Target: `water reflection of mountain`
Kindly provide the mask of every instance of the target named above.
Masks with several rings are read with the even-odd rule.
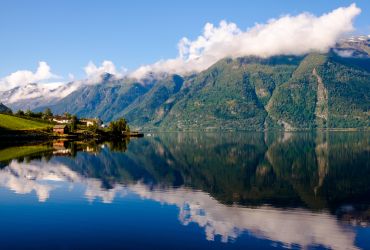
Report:
[[[166,188],[183,186],[209,193],[220,202],[225,204],[256,205],[269,204],[281,207],[307,207],[311,209],[329,208],[333,213],[341,204],[369,202],[370,187],[367,180],[370,175],[370,157],[369,136],[365,133],[337,133],[305,133],[265,134],[261,133],[199,134],[168,134],[132,141],[127,149],[127,142],[105,145],[91,144],[83,147],[69,143],[60,148],[60,144],[52,157],[44,152],[42,156],[50,164],[66,166],[83,177],[99,179],[106,190],[118,184],[132,184],[139,181],[149,186]],[[59,154],[68,151],[68,157]],[[34,154],[27,161],[37,158]]]
[[[132,142],[126,154],[128,158],[133,160],[138,167],[144,167],[146,172],[152,179],[154,183],[170,186],[182,185],[207,192],[221,202],[226,204],[259,205],[268,203],[277,206],[302,206],[314,209],[330,208],[334,210],[338,205],[349,202],[368,201],[370,188],[367,184],[370,175],[369,138],[367,134],[360,133],[296,134],[269,134],[233,134],[225,135],[207,134],[201,135],[183,134],[163,136],[144,142]]]
[[[277,241],[289,246],[296,244],[304,247],[314,244],[339,249],[354,249],[354,232],[337,222],[338,217],[343,222],[356,223],[365,227],[370,220],[370,188],[367,184],[370,176],[370,159],[369,136],[365,133],[297,133],[291,134],[231,133],[222,135],[212,134],[167,134],[131,141],[127,148],[127,142],[99,145],[95,144],[83,145],[77,143],[55,144],[54,153],[48,149],[39,154],[39,158],[33,153],[31,157],[22,157],[6,163],[0,171],[0,185],[22,194],[35,192],[40,201],[47,201],[54,190],[58,188],[58,182],[81,183],[86,186],[85,197],[89,200],[100,198],[104,202],[112,202],[117,194],[123,195],[128,192],[134,192],[143,198],[178,206],[180,211],[179,218],[184,225],[193,222],[204,228],[208,239],[212,240],[217,235],[221,235],[223,241],[235,238],[245,229],[257,236]]]

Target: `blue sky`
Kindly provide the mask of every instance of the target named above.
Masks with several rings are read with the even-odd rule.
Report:
[[[354,1],[299,1],[295,0],[277,1],[270,0],[246,1],[219,1],[211,0],[195,1],[191,0],[183,1],[107,1],[67,0],[63,1],[31,0],[1,0],[0,5],[0,31],[1,37],[0,56],[0,77],[4,77],[12,72],[22,69],[35,70],[39,61],[46,61],[51,67],[54,74],[65,76],[71,73],[81,78],[84,74],[83,69],[90,60],[99,65],[103,60],[112,60],[117,67],[123,66],[132,71],[141,65],[156,62],[157,60],[176,57],[178,53],[177,44],[181,38],[185,36],[191,39],[196,39],[202,32],[204,25],[208,22],[218,25],[221,20],[225,20],[236,23],[240,29],[246,29],[254,26],[256,22],[263,23],[272,18],[277,18],[285,14],[296,15],[306,11],[318,16],[342,6],[349,6]],[[355,20],[356,33],[370,34],[370,1],[359,1],[355,3],[363,11]]]

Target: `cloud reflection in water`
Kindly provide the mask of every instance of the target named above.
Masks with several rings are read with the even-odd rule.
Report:
[[[194,222],[205,230],[206,238],[211,241],[220,235],[223,242],[237,239],[242,232],[248,232],[257,237],[281,243],[288,247],[296,245],[305,248],[315,245],[319,245],[334,249],[357,249],[354,244],[355,234],[349,227],[341,224],[335,217],[326,212],[313,213],[305,209],[284,209],[267,206],[261,206],[257,208],[250,208],[237,205],[224,205],[205,192],[182,188],[152,188],[139,181],[127,186],[117,184],[110,189],[105,189],[102,182],[98,179],[85,177],[60,163],[41,161],[32,161],[28,163],[20,163],[13,160],[9,165],[0,171],[0,185],[9,189],[18,194],[28,194],[35,191],[40,202],[45,202],[50,196],[52,191],[61,187],[58,183],[62,181],[73,184],[83,184],[85,188],[84,196],[90,203],[99,197],[105,203],[111,203],[118,195],[123,196],[128,193],[135,193],[142,199],[146,199],[169,205],[176,205],[179,209],[179,219],[184,226]]]

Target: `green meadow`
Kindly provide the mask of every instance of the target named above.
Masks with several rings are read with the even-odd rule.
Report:
[[[8,130],[14,130],[12,131],[22,130],[26,131],[27,130],[42,130],[52,126],[50,123],[26,119],[18,117],[11,115],[4,114],[0,114],[0,128]]]

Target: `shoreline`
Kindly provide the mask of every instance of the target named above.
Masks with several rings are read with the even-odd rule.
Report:
[[[145,133],[139,132],[127,132],[122,134],[122,136],[116,136],[108,133],[98,134],[81,134],[83,133],[67,134],[61,135],[48,133],[43,131],[30,131],[24,130],[20,131],[8,130],[0,130],[0,138],[5,139],[7,138],[12,139],[27,140],[32,139],[44,141],[45,140],[54,140],[58,139],[75,140],[105,140],[109,139],[110,140],[121,139],[129,137],[143,137]]]

